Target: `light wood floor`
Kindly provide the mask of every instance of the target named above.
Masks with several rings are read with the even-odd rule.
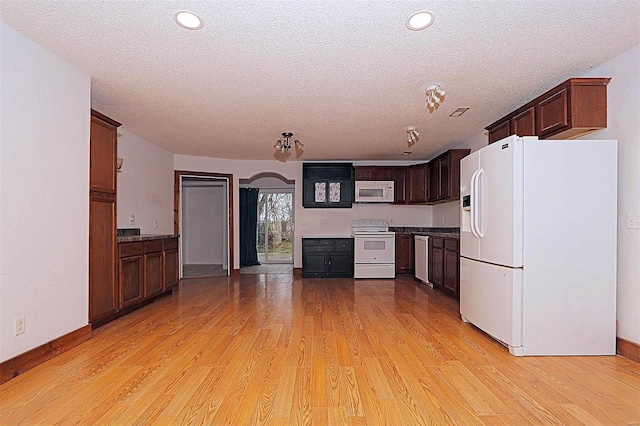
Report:
[[[620,357],[512,357],[504,348],[473,327],[460,321],[457,302],[407,277],[394,280],[306,280],[288,275],[244,275],[237,277],[222,277],[184,280],[178,292],[96,330],[92,340],[0,386],[0,424],[116,424],[216,424],[227,425],[270,424],[380,424],[403,425],[426,424],[556,424],[637,425],[640,418],[640,365]]]

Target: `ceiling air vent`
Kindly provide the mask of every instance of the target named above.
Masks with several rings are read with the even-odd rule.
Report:
[[[456,109],[452,114],[451,112],[450,117],[458,117],[465,113],[465,112],[471,108],[468,107],[463,107]]]

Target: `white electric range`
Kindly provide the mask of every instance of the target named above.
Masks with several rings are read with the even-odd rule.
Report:
[[[354,239],[354,278],[395,278],[395,233],[389,230],[389,221],[382,219],[363,219],[359,220],[352,220],[351,226]]]

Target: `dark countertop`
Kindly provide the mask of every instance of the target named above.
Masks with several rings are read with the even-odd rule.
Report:
[[[389,227],[389,230],[398,234],[424,235],[434,237],[445,238],[460,239],[460,229],[457,227],[446,227],[448,228],[440,227]]]
[[[178,234],[143,234],[141,235],[119,236],[118,235],[117,240],[118,243],[125,242],[133,242],[153,240],[158,239],[173,238],[178,237]]]

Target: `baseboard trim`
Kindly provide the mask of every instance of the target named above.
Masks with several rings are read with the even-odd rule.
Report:
[[[616,339],[617,347],[617,354],[630,360],[640,363],[640,345],[636,343],[617,337]]]
[[[92,335],[92,330],[91,323],[87,325],[15,357],[4,362],[0,363],[0,384],[5,383],[23,373],[91,339]]]
[[[302,275],[302,268],[300,267],[294,267],[293,270],[293,275]]]

